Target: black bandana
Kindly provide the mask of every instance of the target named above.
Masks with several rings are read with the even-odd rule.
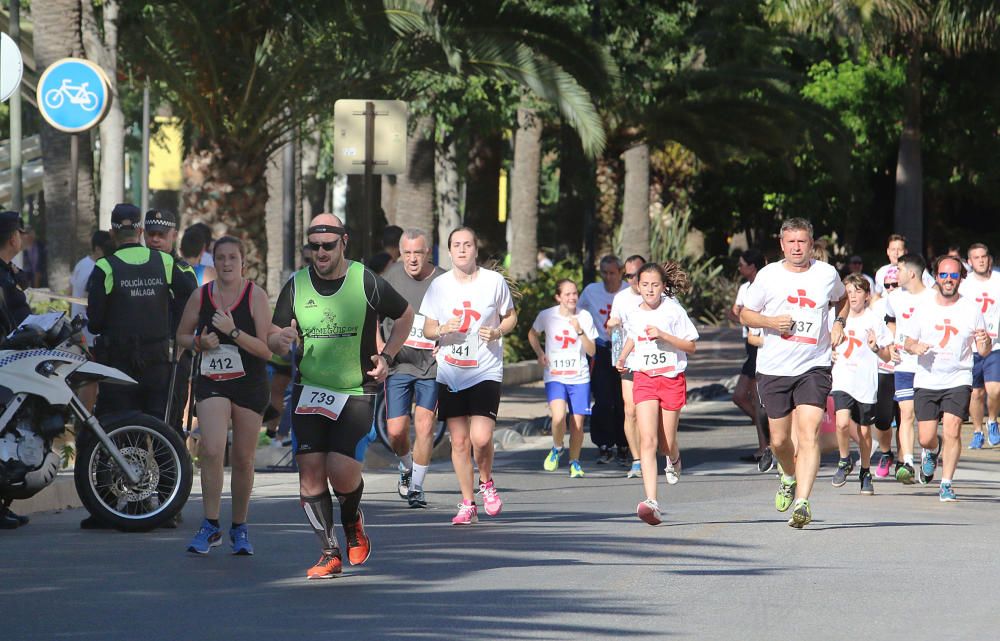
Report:
[[[344,235],[346,233],[346,229],[342,227],[323,224],[310,226],[307,231],[307,236],[314,234],[328,233],[340,235]]]

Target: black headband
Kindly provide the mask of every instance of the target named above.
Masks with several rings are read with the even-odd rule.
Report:
[[[342,227],[323,224],[310,226],[307,231],[307,236],[312,234],[329,233],[340,235],[344,235],[346,233],[346,229]]]

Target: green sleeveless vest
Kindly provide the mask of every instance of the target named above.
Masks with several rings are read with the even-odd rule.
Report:
[[[308,269],[299,270],[294,276],[294,314],[303,337],[302,357],[298,367],[303,385],[317,386],[343,393],[362,394],[363,373],[361,366],[362,327],[368,312],[368,302],[364,290],[364,268],[360,263],[351,261],[343,285],[334,295],[322,296],[313,288]]]

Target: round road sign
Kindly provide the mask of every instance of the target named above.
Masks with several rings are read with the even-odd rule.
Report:
[[[103,70],[98,65],[87,60],[76,58],[64,58],[50,65],[42,74],[37,85],[37,102],[40,112],[47,122],[58,130],[69,133],[82,132],[98,124],[106,114],[111,102],[110,82]]]
[[[0,102],[6,101],[19,87],[23,73],[23,63],[21,54],[14,40],[5,33],[0,33]]]

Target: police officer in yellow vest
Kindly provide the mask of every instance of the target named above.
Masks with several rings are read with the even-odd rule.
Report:
[[[139,411],[162,419],[166,409],[170,376],[169,344],[172,313],[177,316],[196,286],[191,274],[185,274],[169,254],[140,246],[142,216],[138,208],[130,204],[115,205],[111,218],[111,234],[117,248],[113,254],[97,261],[88,286],[88,323],[91,331],[99,336],[95,348],[95,356],[99,362],[121,369],[139,382],[138,387],[101,384],[95,413],[99,416],[117,411]]]

